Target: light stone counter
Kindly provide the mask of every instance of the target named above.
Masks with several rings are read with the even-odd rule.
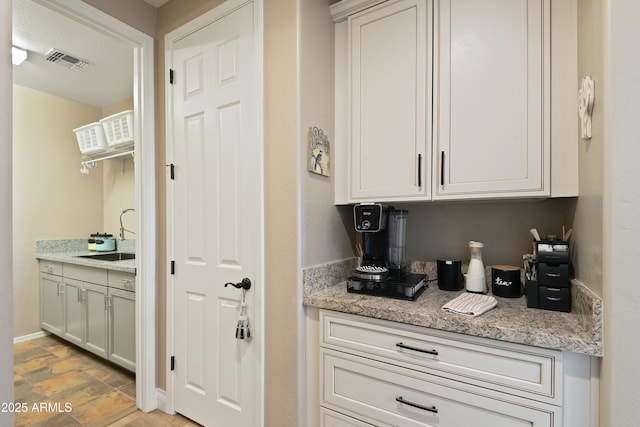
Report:
[[[136,274],[136,268],[135,260],[111,261],[106,261],[88,258],[82,258],[81,256],[85,255],[106,254],[111,252],[99,252],[87,250],[87,239],[70,239],[68,240],[41,240],[36,242],[36,258],[44,260],[61,262],[65,263],[125,272]],[[132,240],[116,241],[117,248],[116,252],[135,253],[135,242]]]
[[[497,297],[497,307],[476,318],[444,311],[441,307],[464,291],[451,292],[439,290],[435,281],[429,282],[429,286],[415,302],[346,292],[346,279],[357,264],[357,259],[353,258],[339,262],[303,269],[303,282],[304,288],[303,305],[425,327],[440,330],[522,344],[601,357],[603,349],[602,336],[602,302],[584,286],[575,280],[572,284],[573,307],[570,313],[527,308],[525,297],[515,299]],[[435,279],[435,263],[423,263],[413,262],[411,268],[413,272],[426,274],[431,279]]]

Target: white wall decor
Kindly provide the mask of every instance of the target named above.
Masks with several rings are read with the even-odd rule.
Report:
[[[325,176],[330,176],[330,164],[329,160],[330,154],[330,144],[328,139],[323,130],[316,127],[309,127],[308,168],[309,171]]]
[[[591,129],[592,115],[594,104],[594,80],[589,76],[583,77],[581,87],[579,91],[579,113],[581,121],[581,138],[587,140],[591,139]]]

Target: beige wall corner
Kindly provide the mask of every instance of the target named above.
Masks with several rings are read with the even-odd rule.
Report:
[[[301,426],[298,402],[301,370],[300,351],[301,328],[305,327],[300,320],[302,307],[298,297],[299,245],[299,188],[298,93],[298,2],[294,0],[264,3],[264,129],[265,161],[265,348],[265,426]]]

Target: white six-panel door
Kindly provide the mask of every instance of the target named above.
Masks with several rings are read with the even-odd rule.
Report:
[[[259,330],[255,293],[259,283],[261,211],[260,166],[256,54],[255,7],[253,2],[229,0],[205,16],[167,36],[167,62],[173,71],[173,82],[168,89],[168,157],[174,166],[174,179],[169,181],[170,193],[169,210],[171,239],[169,251],[175,264],[174,274],[170,276],[174,289],[168,296],[173,328],[174,370],[173,385],[175,410],[204,425],[234,426],[259,426],[261,392],[260,352],[256,334]],[[247,310],[253,334],[251,339],[237,340],[235,334],[239,314],[242,291],[224,283],[239,283],[244,277],[254,282],[246,295]]]

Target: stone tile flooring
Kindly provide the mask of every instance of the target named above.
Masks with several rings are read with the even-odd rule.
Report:
[[[14,401],[19,405],[15,413],[15,426],[66,426],[105,426],[136,411],[135,398],[135,375],[97,357],[54,336],[48,336],[14,344]]]
[[[135,375],[108,362],[53,335],[14,344],[14,401],[23,411],[15,411],[15,427],[187,427],[195,427],[200,426],[179,415],[172,416],[157,410],[147,413],[137,410],[135,403],[136,384]]]

